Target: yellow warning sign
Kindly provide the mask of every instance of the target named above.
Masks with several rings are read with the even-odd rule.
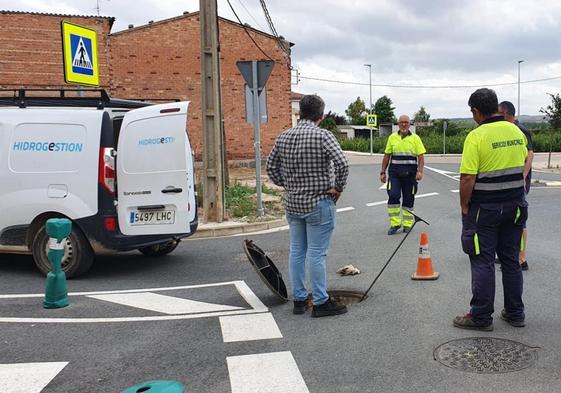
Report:
[[[368,114],[366,120],[366,125],[369,127],[376,127],[377,125],[377,115],[375,114]]]
[[[99,73],[97,49],[97,32],[92,29],[80,26],[63,21],[61,24],[62,32],[63,54],[65,82],[82,85],[99,86]]]

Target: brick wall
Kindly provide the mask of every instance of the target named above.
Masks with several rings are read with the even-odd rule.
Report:
[[[189,133],[198,160],[202,158],[202,141],[200,51],[200,37],[198,12],[111,34],[112,18],[82,17],[16,12],[0,12],[0,88],[37,87],[65,87],[64,78],[60,22],[64,20],[97,30],[101,87],[109,89],[112,96],[120,98],[147,99],[164,99],[177,98],[191,101],[189,112]],[[253,44],[242,27],[224,19],[220,19],[221,66],[222,96],[228,159],[249,159],[254,157],[253,138],[253,128],[245,119],[244,81],[236,66],[236,61],[251,60],[267,60],[266,56]],[[263,50],[277,62],[267,83],[267,109],[269,122],[261,125],[262,155],[266,157],[279,133],[291,126],[290,71],[282,51],[272,37],[249,29],[251,35]]]
[[[100,80],[102,87],[109,88],[109,50],[107,37],[112,25],[113,18],[83,17],[66,17],[57,15],[11,12],[0,12],[0,88],[38,87],[36,88],[65,86],[63,64],[61,29],[61,21],[63,20],[93,29],[97,31]]]
[[[110,36],[112,92],[113,96],[125,98],[178,98],[191,101],[189,112],[189,132],[198,160],[202,155],[202,142],[200,48],[199,13],[195,13],[115,33]],[[236,61],[251,60],[268,60],[251,41],[244,30],[237,24],[220,19],[221,71],[221,84],[228,159],[246,159],[254,156],[253,139],[253,128],[245,119],[244,81],[236,66]],[[278,134],[291,125],[290,72],[282,52],[273,38],[250,30],[253,37],[262,49],[277,62],[267,83],[267,108],[269,121],[261,127],[262,152],[264,157],[269,153]]]

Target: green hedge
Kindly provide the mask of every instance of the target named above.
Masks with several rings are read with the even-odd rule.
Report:
[[[532,138],[535,152],[550,152],[550,143],[553,142],[552,150],[557,152],[561,151],[561,132],[542,131],[533,133]],[[443,154],[443,141],[442,134],[429,133],[427,134],[419,134],[428,153],[431,154]],[[343,150],[362,152],[370,152],[370,143],[369,139],[363,138],[355,138],[353,139],[341,139],[340,143]],[[463,132],[460,134],[446,137],[446,153],[453,154],[462,154],[464,140],[467,133]],[[387,137],[373,137],[373,153],[383,153],[386,143]]]

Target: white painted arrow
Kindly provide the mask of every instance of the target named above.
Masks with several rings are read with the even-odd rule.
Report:
[[[40,393],[62,370],[69,362],[46,362],[44,363],[28,363],[0,364],[0,371],[1,391],[12,393]]]

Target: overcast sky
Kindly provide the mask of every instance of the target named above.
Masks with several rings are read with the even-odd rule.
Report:
[[[557,0],[526,1],[454,0],[267,0],[267,6],[278,33],[293,43],[292,62],[302,78],[292,89],[301,93],[317,93],[326,100],[327,109],[343,114],[349,103],[359,96],[369,105],[369,75],[366,63],[372,64],[372,102],[384,94],[394,101],[396,116],[403,113],[412,115],[424,105],[432,117],[470,117],[467,99],[475,87],[445,89],[384,87],[375,85],[422,86],[465,86],[510,83],[514,85],[493,87],[501,100],[510,100],[517,106],[518,60],[525,60],[521,65],[521,113],[535,115],[551,101],[547,93],[561,93],[561,2]],[[184,11],[198,11],[199,0],[99,0],[102,15],[116,17],[113,31],[123,30],[130,24],[138,25],[179,15]],[[95,15],[97,0],[0,0],[0,9]],[[230,0],[242,21],[264,31],[269,31],[259,0]],[[235,21],[226,0],[218,0],[219,15]],[[304,78],[315,78],[357,83],[348,84],[317,81]],[[530,80],[556,78],[545,82],[523,83]]]

